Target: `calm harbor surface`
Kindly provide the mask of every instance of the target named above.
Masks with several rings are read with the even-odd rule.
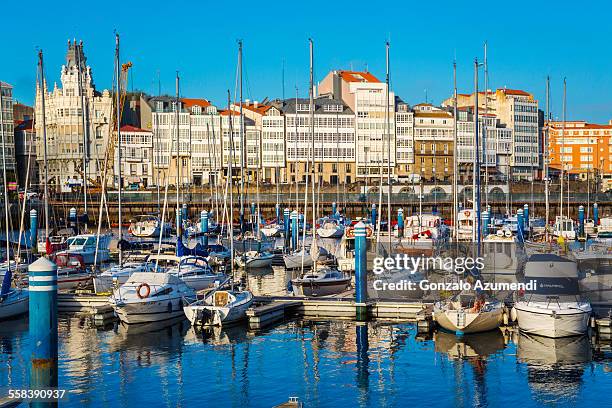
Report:
[[[194,330],[185,320],[154,325],[126,326],[118,324],[102,329],[96,328],[90,318],[64,314],[60,319],[59,387],[68,391],[60,406],[124,407],[145,406],[216,406],[220,402],[233,407],[270,407],[285,401],[291,396],[298,396],[306,407],[358,406],[369,407],[389,407],[415,404],[434,407],[509,406],[533,407],[542,406],[600,406],[612,386],[612,353],[601,351],[588,337],[550,340],[515,334],[506,336],[500,331],[461,337],[437,331],[427,338],[419,337],[415,325],[374,322],[363,325],[350,321],[321,322],[298,320],[288,321],[263,333],[250,333],[243,326],[207,331]],[[0,390],[24,388],[28,382],[29,344],[26,319],[4,322],[0,328]]]

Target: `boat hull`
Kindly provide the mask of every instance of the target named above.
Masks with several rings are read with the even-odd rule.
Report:
[[[130,324],[146,323],[162,321],[184,315],[181,298],[176,297],[159,301],[150,301],[123,303],[119,303],[113,304],[113,308],[117,316],[123,323]]]
[[[557,338],[575,336],[581,335],[587,332],[590,316],[590,312],[575,309],[562,312],[558,312],[551,309],[547,310],[526,305],[519,301],[515,306],[519,329],[523,332],[551,338]]]
[[[12,292],[4,301],[0,302],[0,320],[8,319],[12,318],[28,313],[29,307],[29,299],[27,291],[21,291],[19,292]]]
[[[230,307],[202,306],[188,306],[184,307],[184,312],[188,319],[192,325],[211,326],[218,326],[227,325],[241,321],[246,318],[246,312],[252,304],[253,298],[251,297],[249,301]],[[211,313],[211,318],[207,320],[203,320],[201,316],[205,310]]]
[[[336,280],[332,282],[320,282],[312,281],[292,280],[293,293],[299,296],[316,297],[327,296],[340,293],[346,290],[350,284],[350,277],[342,280]]]
[[[497,308],[490,311],[480,312],[472,312],[465,310],[439,310],[434,312],[434,316],[437,323],[444,329],[451,332],[476,333],[490,331],[498,328],[503,320],[503,308]]]

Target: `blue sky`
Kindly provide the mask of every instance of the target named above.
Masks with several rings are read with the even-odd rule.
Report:
[[[429,102],[439,103],[452,93],[452,62],[456,55],[458,66],[459,92],[473,90],[473,59],[482,58],[484,41],[488,43],[490,87],[520,88],[534,93],[544,109],[545,77],[552,76],[552,112],[561,116],[562,77],[568,80],[568,118],[607,123],[612,117],[612,25],[610,19],[612,4],[604,1],[575,2],[561,1],[461,2],[443,0],[407,2],[383,8],[384,3],[370,2],[282,2],[220,2],[192,1],[170,2],[153,0],[146,2],[84,2],[91,6],[79,8],[78,3],[28,2],[27,9],[20,2],[6,2],[3,7],[3,32],[12,34],[3,40],[0,79],[15,85],[15,98],[26,103],[33,102],[37,47],[44,49],[48,82],[58,81],[68,38],[82,38],[98,89],[110,87],[113,71],[114,29],[121,33],[123,61],[130,60],[134,63],[130,88],[156,92],[157,72],[161,77],[162,92],[173,92],[175,70],[181,71],[183,96],[208,98],[218,105],[225,105],[227,88],[234,92],[237,54],[236,39],[244,40],[245,98],[282,97],[282,68],[285,64],[285,97],[294,96],[296,83],[301,95],[305,97],[308,79],[308,37],[315,39],[315,76],[318,81],[332,68],[368,69],[383,80],[385,67],[384,42],[388,36],[391,41],[391,80],[393,90],[410,104],[423,102],[427,93]]]

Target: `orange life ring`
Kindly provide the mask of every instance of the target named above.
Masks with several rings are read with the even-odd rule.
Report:
[[[354,229],[353,227],[349,227],[348,229],[347,227],[346,234],[347,238],[354,238]]]
[[[373,233],[372,227],[371,229],[368,225],[368,227],[366,227],[366,237],[371,237]]]
[[[138,287],[136,293],[137,291],[137,296],[141,299],[147,298],[150,294],[150,286],[146,283],[141,283]],[[143,287],[147,289],[146,290],[145,295],[141,294],[141,290]]]
[[[464,210],[464,215],[465,217],[469,217],[470,215],[470,211],[466,210],[465,212]]]

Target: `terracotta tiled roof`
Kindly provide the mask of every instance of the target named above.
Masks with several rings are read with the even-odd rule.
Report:
[[[150,131],[139,128],[134,126],[129,125],[125,125],[120,128],[120,130],[123,132],[145,132],[149,133]]]
[[[348,82],[366,82],[379,83],[380,81],[373,75],[369,72],[365,71],[348,71],[342,70],[337,72],[342,79]]]
[[[224,110],[220,110],[218,111],[219,115],[224,116],[228,116],[231,114],[233,114],[234,116],[238,116],[241,114],[238,112],[234,111],[230,111],[226,109]]]
[[[254,103],[243,103],[243,109],[247,109],[254,112],[264,115],[268,110],[272,108],[272,106],[270,105],[266,105],[258,104],[256,107]],[[237,109],[239,109],[241,103],[237,103],[239,104],[236,104]]]
[[[208,100],[204,99],[190,98],[182,98],[181,100],[183,103],[185,108],[189,108],[195,105],[202,106],[200,107],[205,108],[211,105],[211,104]]]
[[[506,94],[511,95],[527,96],[531,96],[529,93],[521,90],[504,88],[502,89],[498,89],[498,91],[500,91]]]

